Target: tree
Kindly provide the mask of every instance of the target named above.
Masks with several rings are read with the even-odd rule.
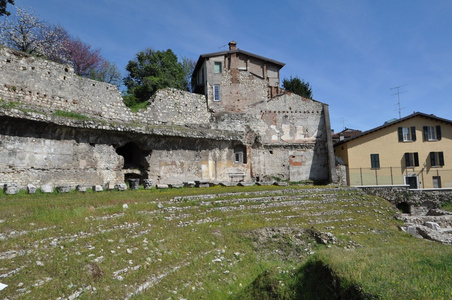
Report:
[[[47,23],[41,20],[31,12],[31,13],[21,8],[17,8],[17,16],[11,19],[7,19],[0,23],[0,43],[9,47],[30,54],[45,58],[60,63],[73,65],[75,74],[93,79],[110,83],[120,86],[121,75],[117,67],[113,64],[104,59],[100,53],[100,49],[92,49],[91,45],[84,42],[79,39],[73,39],[63,27]]]
[[[70,38],[68,33],[63,27],[56,25],[46,25],[41,28],[40,35],[37,42],[37,47],[36,51],[38,56],[42,56],[50,60],[60,63],[66,64],[70,63],[67,55],[66,42]]]
[[[194,89],[192,83],[192,75],[194,70],[196,66],[196,61],[192,59],[186,57],[182,57],[182,66],[185,77],[186,84],[186,88],[188,91],[193,92]]]
[[[5,16],[9,16],[11,14],[6,9],[7,4],[10,3],[12,5],[14,5],[14,0],[0,0],[0,16],[7,15]]]
[[[177,56],[169,49],[165,51],[156,51],[152,49],[147,49],[136,54],[136,58],[127,64],[126,69],[129,74],[124,80],[128,95],[136,99],[136,102],[146,102],[159,89],[170,87],[185,90],[187,87],[184,70],[182,64],[178,62]]]
[[[66,56],[74,68],[75,73],[81,76],[87,77],[101,65],[104,60],[100,53],[100,49],[91,49],[90,45],[83,42],[79,39],[67,39],[65,42]]]
[[[312,88],[309,83],[310,82],[305,82],[304,79],[302,80],[296,76],[293,79],[291,75],[290,79],[286,79],[286,77],[283,81],[283,88],[288,91],[294,93],[303,97],[312,99],[313,94],[312,93]]]
[[[119,89],[121,84],[122,76],[121,78],[121,73],[116,65],[105,60],[103,60],[97,68],[91,71],[90,75],[88,77],[92,79],[116,85]]]
[[[33,54],[37,52],[39,38],[41,34],[41,31],[44,27],[44,23],[37,18],[33,13],[29,13],[21,8],[17,8],[17,16],[13,19],[5,19],[0,25],[0,30],[2,43],[11,48],[13,48],[26,53]]]

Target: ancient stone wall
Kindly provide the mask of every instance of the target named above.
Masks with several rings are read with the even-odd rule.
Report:
[[[115,149],[110,145],[92,145],[85,143],[79,143],[74,140],[57,140],[29,137],[19,137],[0,135],[0,168],[2,172],[0,179],[0,186],[9,183],[14,183],[23,187],[31,183],[38,186],[47,185],[68,185],[74,188],[78,185],[90,186],[95,185],[103,185],[110,182],[115,183],[123,182],[122,167],[122,158],[115,153]]]
[[[30,107],[41,107],[50,112],[58,110],[73,112],[92,117],[98,117],[104,120],[112,120],[125,123],[150,124],[205,124],[209,122],[210,115],[206,108],[206,100],[204,96],[171,89],[158,91],[150,101],[148,109],[135,113],[131,112],[123,103],[121,95],[116,86],[109,84],[77,76],[71,67],[35,57],[7,48],[0,48],[0,99],[30,105]]]
[[[136,176],[153,179],[157,182],[180,182],[188,180],[229,181],[250,181],[257,177],[277,177],[294,181],[313,180],[317,182],[329,182],[327,134],[328,128],[324,104],[294,95],[284,95],[268,100],[266,81],[244,72],[238,72],[239,84],[228,89],[226,75],[223,84],[224,100],[229,101],[224,107],[232,111],[212,109],[211,103],[207,104],[205,96],[172,89],[160,90],[150,99],[148,108],[135,114],[124,105],[118,89],[108,84],[79,77],[69,67],[33,57],[10,49],[0,48],[0,117],[0,157],[0,185],[7,183],[28,184],[78,185],[107,184],[112,185],[123,182],[127,176]],[[81,114],[87,117],[84,121],[53,115],[56,110]]]
[[[429,208],[440,207],[444,203],[448,202],[452,202],[452,189],[420,190],[409,190],[409,186],[383,186],[379,187],[358,187],[366,193],[384,198],[395,205],[402,203],[406,203],[413,206],[432,206]]]
[[[204,95],[194,94],[175,89],[163,89],[165,90],[160,90],[151,98],[150,103],[146,111],[142,112],[142,118],[149,121],[152,121],[157,124],[161,123],[182,125],[191,124],[209,124],[211,116],[207,109],[206,99]]]

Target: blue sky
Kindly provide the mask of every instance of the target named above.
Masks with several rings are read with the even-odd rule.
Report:
[[[167,0],[163,1],[135,0],[16,0],[16,5],[34,12],[40,19],[65,27],[70,34],[100,49],[104,57],[118,66],[125,76],[125,65],[139,52],[148,47],[158,50],[170,49],[179,56],[184,56],[197,60],[200,54],[226,50],[229,41],[235,40],[240,49],[283,62],[287,65],[281,70],[281,79],[296,75],[312,85],[314,99],[329,104],[332,127],[337,133],[345,127],[366,130],[382,125],[386,120],[399,117],[396,89],[390,89],[399,86],[402,118],[415,110],[452,120],[452,17],[452,0],[319,0],[237,1],[195,0],[185,1]],[[14,13],[15,7],[8,5],[9,10]]]

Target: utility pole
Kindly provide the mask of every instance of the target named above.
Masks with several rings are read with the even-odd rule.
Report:
[[[391,90],[395,90],[395,89],[398,91],[391,95],[397,95],[398,99],[398,104],[397,102],[398,107],[399,119],[401,119],[401,110],[405,108],[404,106],[402,109],[400,101],[400,94],[402,93],[406,93],[406,91],[400,91],[400,88],[404,86],[407,86],[405,85],[403,85],[401,86],[394,87],[389,89]]]

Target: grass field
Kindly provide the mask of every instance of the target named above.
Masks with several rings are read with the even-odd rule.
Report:
[[[200,189],[143,190],[122,192],[112,191],[98,193],[36,194],[0,195],[0,283],[8,285],[0,294],[0,299],[269,299],[329,299],[333,297],[354,298],[407,299],[452,299],[452,247],[411,237],[398,229],[400,223],[393,218],[397,211],[389,203],[379,198],[366,195],[357,190],[331,187],[216,187]]]

